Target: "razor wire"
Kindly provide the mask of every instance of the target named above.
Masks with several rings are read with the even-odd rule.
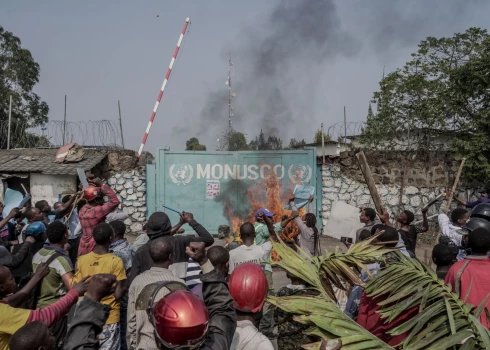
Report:
[[[85,147],[110,148],[121,148],[121,134],[117,121],[106,120],[67,122],[56,120],[51,120],[46,123],[38,125],[32,125],[32,123],[19,121],[12,121],[11,125],[10,140],[10,148],[57,148],[69,143],[76,143]],[[6,148],[8,131],[8,121],[0,120],[0,148]]]

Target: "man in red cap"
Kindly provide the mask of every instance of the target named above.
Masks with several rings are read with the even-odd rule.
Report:
[[[260,266],[254,263],[243,263],[236,268],[230,276],[228,284],[231,296],[234,300],[234,305],[237,316],[237,326],[231,348],[238,350],[274,350],[273,343],[264,335],[254,326],[255,314],[261,311],[265,303],[268,291],[268,281],[263,271]]]
[[[84,196],[87,201],[87,204],[83,206],[78,214],[83,233],[80,242],[78,250],[78,256],[84,255],[89,253],[95,248],[95,242],[92,235],[93,230],[99,223],[104,223],[107,215],[117,208],[120,203],[114,191],[107,184],[103,184],[102,180],[98,178],[87,179],[91,185],[88,188],[84,189]],[[107,196],[109,202],[105,203],[104,202],[103,196]]]

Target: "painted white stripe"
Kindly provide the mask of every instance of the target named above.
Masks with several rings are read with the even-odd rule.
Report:
[[[179,48],[183,39],[183,34],[181,32],[177,45]]]
[[[146,133],[149,133],[150,129],[152,125],[152,122],[150,121],[146,129]]]
[[[169,69],[172,69],[173,65],[175,61],[175,59],[176,58],[172,57],[169,67]]]
[[[142,143],[139,149],[138,154],[140,156],[144,147],[144,144]]]
[[[159,104],[159,103],[157,100],[156,103],[154,107],[153,112],[157,113],[156,112],[158,108]]]
[[[166,78],[163,83],[161,91],[162,90],[163,92],[167,84],[168,80]]]

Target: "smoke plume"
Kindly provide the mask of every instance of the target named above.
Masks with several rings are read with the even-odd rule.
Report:
[[[368,55],[380,58],[380,78],[383,65],[402,48],[410,47],[415,52],[417,43],[429,36],[451,35],[456,31],[466,30],[463,23],[461,28],[454,24],[457,20],[470,15],[481,4],[483,0],[424,2],[427,6],[409,6],[406,0],[341,1],[327,0],[284,0],[279,2],[264,19],[263,23],[244,29],[242,36],[226,47],[226,51],[233,54],[236,71],[233,77],[233,90],[238,95],[233,101],[234,106],[233,127],[247,135],[248,141],[258,135],[262,128],[266,134],[273,134],[282,138],[286,146],[290,137],[305,138],[310,142],[320,120],[333,123],[337,121],[327,120],[324,112],[315,109],[315,98],[327,98],[317,89],[326,67],[334,66],[340,59],[356,59],[361,62]],[[199,116],[199,122],[195,123],[202,137],[215,140],[228,126],[227,90],[225,86],[218,86],[210,92]],[[353,102],[368,104],[369,100]]]

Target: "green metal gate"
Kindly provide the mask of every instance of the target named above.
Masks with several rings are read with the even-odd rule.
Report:
[[[218,226],[222,224],[230,224],[229,209],[236,216],[245,218],[250,211],[251,204],[244,194],[250,187],[267,180],[273,172],[279,180],[284,196],[293,189],[295,184],[308,184],[317,188],[316,148],[307,148],[303,150],[243,152],[203,152],[158,150],[156,156],[156,164],[147,165],[147,200],[148,216],[157,211],[166,211],[174,225],[179,220],[178,214],[164,210],[163,205],[182,211],[188,211],[193,213],[196,220],[213,233],[217,232]],[[321,228],[321,220],[317,203],[321,203],[321,198],[313,204]],[[320,191],[316,196],[321,197]]]

